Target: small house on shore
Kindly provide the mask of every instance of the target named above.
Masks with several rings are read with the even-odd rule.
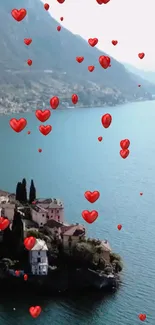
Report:
[[[107,262],[105,263],[110,263],[110,258],[111,248],[109,242],[106,240],[102,240],[101,242],[101,246],[102,250],[101,248],[100,258],[102,258]]]
[[[38,239],[36,239],[36,243],[33,248],[29,251],[29,259],[31,267],[31,271],[33,275],[47,275],[48,273],[48,258],[47,253],[48,249],[46,244],[44,240]]]
[[[76,225],[72,225],[68,227],[68,229],[62,227],[61,230],[62,243],[65,250],[69,250],[75,246],[80,240],[84,238],[86,233],[85,228],[84,226],[77,224]]]
[[[7,194],[5,195],[1,195],[0,198],[0,202],[1,216],[3,216],[7,218],[11,221],[13,220],[14,214],[14,210],[16,205],[21,205],[17,200],[16,202],[15,195],[16,194]],[[1,191],[0,191],[1,194],[3,192]]]

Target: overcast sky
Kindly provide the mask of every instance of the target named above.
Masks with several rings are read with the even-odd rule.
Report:
[[[60,4],[55,0],[46,0],[45,2],[49,3],[50,7],[50,12],[55,19],[59,21],[61,16],[65,17],[62,25],[74,33],[78,34],[87,40],[96,36],[99,40],[98,47],[120,61],[130,63],[137,67],[142,69],[155,71],[155,0],[110,0],[109,4],[103,5],[97,4],[96,0],[65,0],[64,4]],[[138,57],[138,52],[145,52],[145,57],[142,61]],[[119,43],[114,47],[111,43],[113,39],[117,39]]]

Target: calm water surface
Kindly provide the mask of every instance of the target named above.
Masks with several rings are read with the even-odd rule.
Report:
[[[20,115],[27,118],[28,126],[22,133],[16,134],[9,126],[9,120],[12,116],[0,117],[0,146],[1,150],[0,165],[0,189],[14,191],[16,183],[25,176],[29,183],[32,177],[35,181],[38,197],[57,197],[62,199],[65,204],[66,221],[84,223],[80,213],[85,209],[95,209],[100,213],[97,221],[91,225],[86,225],[88,236],[94,236],[101,239],[108,239],[114,251],[120,253],[124,260],[124,270],[122,276],[122,286],[116,294],[102,298],[93,294],[66,298],[56,298],[52,299],[37,297],[16,297],[14,292],[7,298],[0,296],[0,325],[24,325],[33,324],[42,325],[47,324],[58,325],[62,324],[85,325],[120,325],[139,324],[138,313],[147,313],[146,324],[152,324],[155,319],[155,260],[154,256],[155,246],[155,102],[145,102],[119,106],[115,108],[73,109],[52,111],[51,119],[44,124],[51,124],[53,128],[51,134],[46,137],[39,133],[38,127],[41,123],[36,120],[34,113]],[[131,142],[130,155],[125,161],[119,156],[119,141],[127,137]],[[85,190],[99,190],[101,194],[100,199],[92,205],[84,199]],[[28,312],[29,307],[38,304],[42,305],[43,311],[38,319],[32,319]],[[109,129],[103,129],[100,120],[104,113],[112,113],[113,121]],[[117,224],[122,224],[123,228],[119,233],[117,229]],[[98,142],[98,136],[103,136],[103,142]],[[42,148],[42,153],[38,153],[38,148]],[[140,196],[139,192],[143,192],[143,196]],[[31,134],[26,134],[29,129]]]

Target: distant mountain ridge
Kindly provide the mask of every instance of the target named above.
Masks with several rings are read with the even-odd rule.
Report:
[[[104,70],[100,65],[98,61],[99,56],[105,54],[96,48],[92,48],[88,43],[79,36],[74,35],[69,31],[62,27],[60,32],[57,31],[58,22],[44,9],[43,4],[40,0],[3,0],[0,4],[0,31],[1,35],[0,68],[0,84],[21,86],[22,82],[32,89],[31,82],[39,83],[40,87],[51,88],[53,95],[62,95],[65,99],[69,90],[74,89],[86,99],[83,100],[89,104],[95,102],[94,98],[99,98],[98,104],[105,101],[105,96],[116,98],[120,98],[120,101],[129,100],[133,100],[140,97],[146,99],[151,99],[151,87],[147,83],[147,87],[138,88],[136,75],[132,74],[119,62],[111,57],[111,68]],[[12,8],[25,8],[27,11],[27,17],[21,22],[16,22],[11,15]],[[29,37],[33,40],[31,46],[26,46],[22,40]],[[84,56],[84,61],[80,64],[76,62],[76,56]],[[88,65],[95,65],[95,69],[91,74],[88,70]],[[26,62],[28,58],[33,59],[33,64],[30,68]],[[53,74],[45,74],[43,70],[52,70]]]
[[[137,68],[132,65],[127,63],[123,63],[123,64],[128,71],[133,73],[134,74],[135,74],[148,81],[151,83],[155,84],[155,72],[142,70]]]

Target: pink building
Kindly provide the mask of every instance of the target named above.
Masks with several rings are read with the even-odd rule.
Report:
[[[49,220],[54,220],[60,223],[63,223],[64,221],[64,206],[62,202],[58,199],[37,199],[33,205],[32,210],[31,208],[33,222],[34,221],[37,222],[39,226],[43,226]]]

